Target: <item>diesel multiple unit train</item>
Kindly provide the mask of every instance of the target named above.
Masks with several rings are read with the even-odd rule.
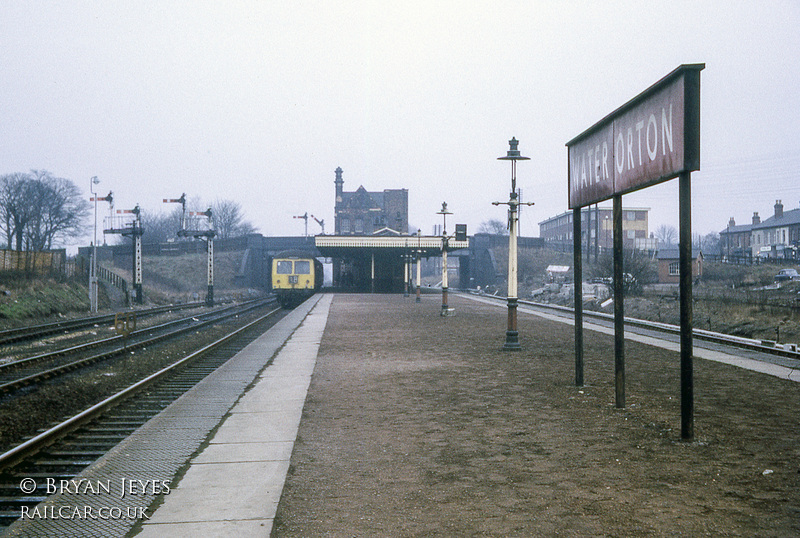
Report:
[[[287,308],[294,307],[321,289],[324,276],[322,263],[308,253],[297,251],[286,251],[275,256],[272,261],[271,280],[271,287],[281,305]]]

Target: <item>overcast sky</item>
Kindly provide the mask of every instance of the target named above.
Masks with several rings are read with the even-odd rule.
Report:
[[[701,75],[701,170],[693,174],[693,228],[700,233],[723,230],[732,215],[739,224],[750,222],[753,210],[768,218],[778,198],[788,210],[800,207],[800,2],[790,1],[536,2],[373,2],[199,1],[0,2],[0,174],[42,169],[72,180],[88,193],[91,176],[100,178],[99,192],[114,191],[117,209],[140,207],[153,212],[168,210],[161,198],[186,195],[209,203],[218,198],[239,201],[247,218],[265,235],[303,235],[303,221],[291,217],[307,212],[325,220],[326,232],[333,231],[334,169],[344,169],[345,191],[408,188],[410,224],[430,234],[443,200],[455,214],[450,222],[467,223],[470,234],[487,219],[506,220],[505,209],[490,203],[509,199],[510,163],[495,160],[506,153],[511,136],[520,140],[519,149],[532,160],[517,165],[524,200],[537,204],[521,214],[522,235],[539,235],[538,222],[567,210],[567,142],[683,63],[706,63]],[[623,206],[650,207],[650,228],[677,223],[677,179],[623,198]],[[319,226],[309,221],[309,233],[319,233]]]

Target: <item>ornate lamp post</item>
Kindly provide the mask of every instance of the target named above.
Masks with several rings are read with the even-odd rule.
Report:
[[[408,245],[408,239],[406,239],[405,244],[405,248],[402,256],[404,265],[404,297],[409,297],[409,291],[410,269],[410,255]]]
[[[513,138],[509,142],[510,147],[506,155],[497,159],[511,161],[512,169],[510,198],[508,202],[493,202],[493,205],[507,204],[509,208],[509,249],[507,302],[508,306],[508,328],[506,332],[506,339],[502,349],[506,351],[515,351],[520,349],[517,326],[517,308],[518,304],[517,277],[517,243],[518,209],[520,205],[533,205],[533,202],[519,203],[516,185],[516,162],[520,160],[529,160],[529,158],[520,155],[520,151],[517,149],[519,141]]]
[[[448,305],[448,300],[447,296],[448,292],[448,280],[447,257],[448,239],[446,229],[446,215],[453,213],[447,210],[447,203],[443,202],[441,210],[436,214],[441,214],[443,217],[442,242],[442,303],[441,316],[447,316],[449,312]]]
[[[418,248],[416,252],[416,301],[417,303],[421,302],[420,294],[421,294],[420,288],[421,282],[421,267],[420,263],[421,249],[421,229],[418,229],[417,235],[418,239]]]

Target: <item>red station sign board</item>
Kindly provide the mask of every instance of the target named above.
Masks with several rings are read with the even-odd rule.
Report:
[[[699,170],[700,160],[699,142],[700,74],[705,64],[687,64],[679,67],[652,86],[568,143],[568,170],[569,208],[574,209],[608,199],[615,195],[630,192],[674,178],[681,173]]]

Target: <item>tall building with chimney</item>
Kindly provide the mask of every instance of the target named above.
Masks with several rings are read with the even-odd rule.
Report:
[[[408,189],[386,189],[380,192],[369,192],[361,184],[355,191],[345,192],[343,188],[343,171],[340,166],[335,171],[335,235],[375,235],[379,234],[394,235],[404,235],[408,233]]]

